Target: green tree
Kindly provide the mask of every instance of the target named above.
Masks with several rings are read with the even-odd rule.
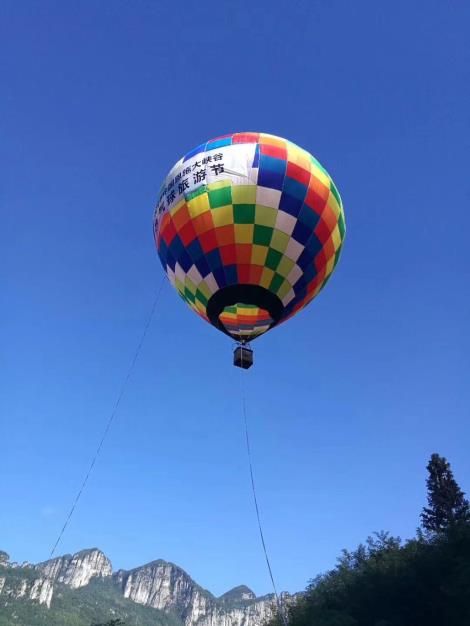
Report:
[[[427,479],[428,501],[428,507],[424,507],[421,514],[422,526],[428,533],[439,533],[457,523],[470,521],[470,512],[469,503],[454,478],[450,465],[446,459],[434,453],[431,457],[427,467],[429,474]]]
[[[355,551],[344,551],[335,568],[317,577],[288,608],[288,626],[462,626],[470,624],[470,524],[455,524],[443,532],[424,540],[413,539],[402,544],[399,539],[382,532],[369,539]],[[269,626],[284,626],[279,616],[270,621]]]
[[[91,626],[125,626],[125,622],[118,618],[119,619],[113,619],[105,623],[94,624]]]
[[[424,530],[419,530],[418,537],[405,542],[384,532],[377,533],[354,551],[344,550],[335,568],[317,577],[288,607],[288,626],[459,626],[470,625],[470,517],[469,504],[454,479],[448,461],[434,453],[428,465],[428,507],[422,512]],[[283,626],[280,616],[275,616],[267,626]]]

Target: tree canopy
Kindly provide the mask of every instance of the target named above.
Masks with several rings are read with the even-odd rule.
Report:
[[[432,533],[441,532],[453,524],[470,520],[469,502],[465,499],[464,494],[455,480],[450,465],[445,458],[433,453],[427,466],[428,474],[427,484],[428,494],[428,507],[424,507],[421,517],[423,529]]]
[[[461,626],[470,623],[470,523],[468,513],[468,503],[453,477],[448,462],[438,455],[433,455],[428,465],[428,506],[422,518],[425,532],[418,531],[417,537],[404,542],[384,532],[377,533],[352,552],[344,550],[334,569],[313,579],[303,594],[288,609],[289,626]],[[278,616],[268,626],[283,626],[282,619]]]

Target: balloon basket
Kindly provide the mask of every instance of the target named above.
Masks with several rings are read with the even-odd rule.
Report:
[[[234,351],[234,358],[233,362],[234,366],[239,367],[245,369],[249,369],[253,364],[253,350],[249,347],[243,344],[237,346]]]

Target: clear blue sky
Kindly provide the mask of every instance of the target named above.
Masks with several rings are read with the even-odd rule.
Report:
[[[161,179],[180,156],[209,137],[244,129],[281,134],[311,151],[331,173],[344,199],[348,230],[342,258],[329,285],[308,309],[255,343],[256,364],[246,378],[255,467],[265,532],[280,589],[301,590],[312,576],[332,566],[342,547],[353,548],[373,530],[385,529],[407,538],[414,533],[425,498],[425,464],[434,450],[449,458],[462,489],[470,491],[469,200],[470,56],[468,46],[470,5],[463,1],[400,2],[350,1],[84,2],[2,0],[0,11],[0,119],[1,301],[0,546],[18,560],[46,560],[90,460],[126,372],[162,275],[152,238],[152,210]],[[216,595],[243,582],[260,594],[271,591],[255,523],[243,437],[238,372],[231,364],[231,341],[195,316],[167,285],[125,398],[93,476],[58,553],[97,545],[109,555],[115,568],[130,568],[159,557],[175,562]]]

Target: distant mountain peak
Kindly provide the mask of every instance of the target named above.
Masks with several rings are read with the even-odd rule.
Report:
[[[252,600],[256,599],[256,595],[250,588],[245,585],[240,585],[231,589],[222,595],[218,598],[220,601],[227,602],[233,602],[245,600]]]
[[[82,550],[72,555],[66,555],[53,558],[34,566],[34,569],[39,571],[51,580],[63,583],[75,589],[87,585],[92,577],[102,577],[111,576],[112,572],[112,565],[110,561],[103,552],[96,548],[91,548]]]

